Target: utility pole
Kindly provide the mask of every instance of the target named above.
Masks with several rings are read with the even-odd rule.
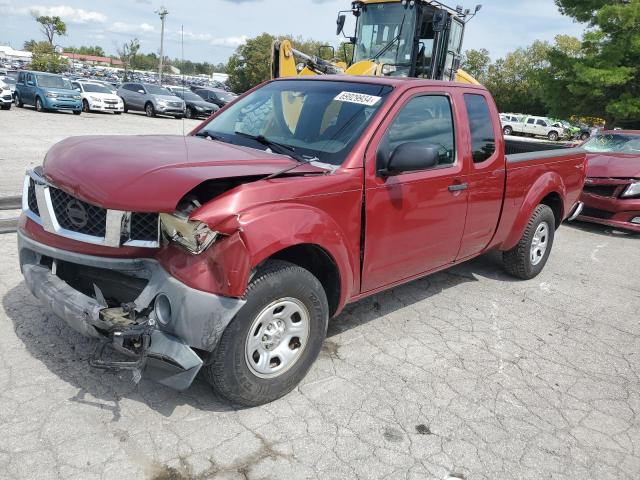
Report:
[[[164,54],[163,50],[164,36],[165,22],[165,18],[169,13],[165,7],[161,7],[159,11],[155,12],[160,16],[161,22],[161,41],[160,48],[159,71],[159,85],[162,86],[163,62],[163,58]]]

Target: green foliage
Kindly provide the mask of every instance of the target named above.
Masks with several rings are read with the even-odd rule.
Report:
[[[131,68],[132,60],[136,55],[140,48],[140,44],[138,39],[134,38],[128,42],[125,42],[122,46],[118,48],[118,55],[120,59],[124,65],[124,71],[125,69],[123,80],[128,82],[128,70]]]
[[[53,47],[53,42],[56,35],[61,36],[66,35],[67,30],[66,25],[59,16],[38,16],[34,14],[34,17],[37,23],[39,23],[42,32],[45,36],[49,44]]]
[[[225,73],[226,65],[222,63],[216,64],[211,64],[207,62],[195,62],[188,60],[183,61],[177,58],[170,62],[171,65],[179,69],[184,75],[198,75],[203,74],[210,75],[213,73]]]
[[[41,50],[45,49],[49,49],[53,51],[53,49],[50,44],[46,41],[38,41],[31,39],[32,40],[25,41],[22,48],[26,51],[33,52],[39,49]]]
[[[558,45],[550,52],[549,59],[550,64],[545,82],[548,93],[548,103],[551,111],[601,117],[606,119],[608,125],[640,129],[640,0],[632,0],[617,2],[598,0],[555,0],[561,11],[579,21],[588,22],[591,27],[585,34],[578,48]]]
[[[41,71],[55,73],[61,73],[67,70],[68,66],[67,60],[55,53],[53,47],[47,42],[37,42],[31,51],[33,54],[31,62],[31,69],[37,71]]]
[[[462,69],[471,75],[482,84],[486,83],[491,62],[489,51],[485,49],[476,50],[470,49],[464,53],[461,64],[461,69]]]
[[[97,45],[95,46],[81,46],[77,48],[72,46],[70,47],[65,47],[65,52],[78,54],[81,55],[87,55],[105,57],[106,55],[102,47]]]

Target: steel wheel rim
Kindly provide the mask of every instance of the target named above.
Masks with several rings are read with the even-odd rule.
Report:
[[[276,300],[263,309],[255,318],[247,335],[245,346],[245,361],[253,374],[261,378],[273,378],[283,374],[294,366],[300,359],[308,341],[310,326],[310,314],[305,305],[298,299],[287,297]]]
[[[534,234],[531,247],[530,254],[531,264],[534,266],[538,265],[544,257],[548,247],[549,241],[549,225],[545,222],[541,222],[538,226]]]

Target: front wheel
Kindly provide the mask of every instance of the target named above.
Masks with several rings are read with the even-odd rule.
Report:
[[[145,106],[145,112],[148,117],[155,117],[156,115],[155,109],[152,103],[147,103]]]
[[[549,132],[548,137],[549,140],[554,142],[558,140],[559,136],[559,135],[557,132],[553,131],[551,132]]]
[[[185,116],[187,119],[191,119],[195,117],[195,113],[192,108],[190,108],[188,107],[185,112]]]
[[[81,115],[82,111],[80,110],[74,110],[73,113],[75,115]]]
[[[10,110],[11,108],[11,104],[3,104],[1,108],[3,109],[1,110]]]
[[[535,209],[519,242],[513,249],[503,253],[503,261],[506,271],[515,277],[527,280],[534,278],[542,271],[548,260],[554,240],[555,228],[555,215],[549,206],[541,204]]]
[[[88,102],[85,98],[85,100],[83,100],[82,109],[83,112],[88,113],[90,112],[90,107]]]
[[[35,103],[35,107],[36,111],[41,112],[45,111],[44,110],[41,100],[39,97],[37,97]]]
[[[590,134],[586,133],[582,133],[580,136],[580,140],[585,141],[590,138]]]
[[[205,369],[207,378],[219,394],[234,403],[245,406],[255,406],[267,403],[282,397],[295,388],[306,375],[319,353],[326,334],[329,314],[326,294],[320,282],[309,271],[288,262],[276,260],[267,262],[258,271],[247,288],[245,296],[246,303],[225,330],[209,364]]]

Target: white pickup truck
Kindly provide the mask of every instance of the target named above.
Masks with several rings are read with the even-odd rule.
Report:
[[[556,141],[565,134],[564,129],[560,127],[555,127],[549,119],[542,117],[531,116],[525,117],[520,123],[515,116],[501,118],[504,135],[515,135],[520,134],[532,136],[545,137],[552,141]]]

